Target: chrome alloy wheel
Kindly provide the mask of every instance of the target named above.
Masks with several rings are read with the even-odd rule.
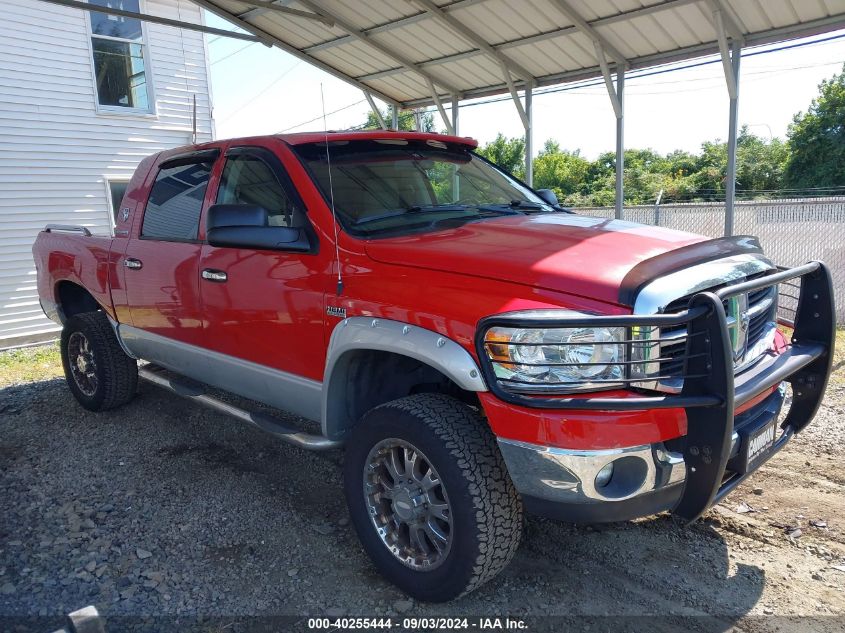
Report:
[[[68,362],[74,381],[79,389],[85,396],[92,397],[96,392],[98,385],[94,355],[87,337],[77,330],[70,335],[67,346]]]
[[[364,469],[364,495],[371,521],[382,541],[398,560],[411,569],[421,571],[434,569],[447,558],[452,542],[452,515],[446,490],[437,472],[423,453],[407,441],[389,437],[372,448],[368,455]]]

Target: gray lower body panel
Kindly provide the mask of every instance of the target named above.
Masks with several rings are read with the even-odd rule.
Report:
[[[179,374],[240,396],[316,421],[321,419],[322,383],[306,378],[171,339],[130,326],[121,324],[117,329],[122,345],[135,357],[147,360]]]

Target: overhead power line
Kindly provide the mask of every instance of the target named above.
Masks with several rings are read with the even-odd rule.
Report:
[[[321,115],[312,119],[290,127],[281,130],[276,133],[284,133],[297,128],[319,120],[323,118],[322,113]],[[366,102],[365,98],[356,102],[347,105],[327,113],[326,112],[326,116],[332,115]]]
[[[661,67],[650,70],[635,71],[626,75],[626,81],[647,77],[660,75],[709,65],[721,63],[721,58],[714,58],[672,67]],[[838,40],[845,38],[845,32],[836,35],[809,41],[787,44],[774,48],[762,50],[753,50],[742,54],[744,58],[768,54]],[[581,88],[604,85],[604,78],[592,79],[539,89],[533,92],[533,97],[575,90]],[[459,108],[464,108],[511,100],[511,95],[499,95],[494,97],[476,100],[459,104]],[[426,108],[425,112],[435,112],[434,108]],[[698,80],[697,78],[684,81]]]
[[[211,65],[215,65],[228,59],[244,51],[249,48],[255,44],[255,42],[251,42],[240,48],[222,57],[211,62]]]
[[[713,64],[721,63],[719,57],[686,64],[678,66],[664,67],[648,70],[636,71],[626,76],[626,80],[630,80],[676,72]],[[845,38],[845,33],[834,35],[809,41],[797,42],[763,50],[753,50],[743,53],[743,57],[750,57],[762,55],[829,42]],[[537,90],[532,93],[534,97],[561,92],[571,91],[594,86],[604,85],[604,80],[600,78],[569,83]],[[499,95],[469,102],[459,103],[458,108],[465,108],[512,100],[511,95]],[[366,101],[360,100],[326,114],[330,115],[354,107]],[[317,117],[285,129],[281,133],[318,121],[321,117]],[[434,107],[422,109],[424,113],[437,112]],[[682,81],[698,81],[702,78],[690,78]],[[350,129],[359,129],[364,126],[357,126]]]
[[[249,106],[255,103],[255,100],[267,93],[272,88],[280,82],[287,75],[303,62],[302,61],[298,61],[288,68],[270,84],[239,107],[224,117],[220,119],[221,122],[228,120]]]

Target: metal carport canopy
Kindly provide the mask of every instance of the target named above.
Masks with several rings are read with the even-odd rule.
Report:
[[[630,70],[719,52],[719,27],[713,13],[720,12],[729,37],[747,46],[807,36],[845,27],[845,0],[617,0],[276,0],[277,11],[261,0],[193,0],[200,5],[294,55],[319,66],[386,101],[407,108],[436,104],[431,85],[441,99],[466,99],[508,92],[510,81],[518,88],[545,86],[602,75],[601,50],[613,70],[618,65]],[[283,10],[295,9],[325,17],[326,21]]]

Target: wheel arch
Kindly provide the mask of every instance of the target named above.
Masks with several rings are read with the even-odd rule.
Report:
[[[469,352],[453,340],[425,328],[387,319],[362,317],[352,317],[339,322],[330,340],[323,386],[322,416],[323,434],[330,439],[342,439],[367,411],[380,404],[415,393],[431,392],[448,394],[472,404],[478,404],[477,391],[488,391],[479,369]]]
[[[95,298],[88,290],[79,284],[69,280],[61,280],[56,284],[54,293],[56,304],[56,309],[57,315],[63,325],[65,324],[68,319],[83,312],[102,311],[109,312]]]

